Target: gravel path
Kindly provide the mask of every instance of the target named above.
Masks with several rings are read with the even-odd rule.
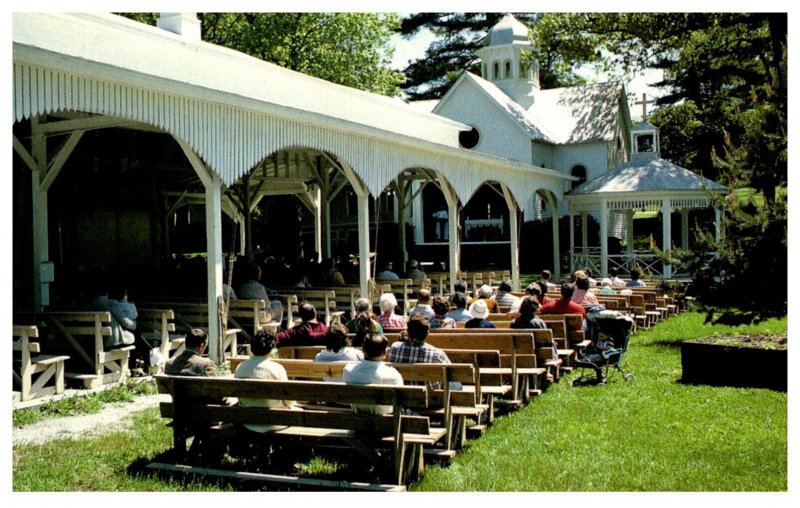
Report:
[[[147,408],[156,406],[160,401],[169,401],[169,395],[164,394],[137,397],[131,402],[109,404],[99,412],[94,414],[56,418],[52,418],[21,428],[14,428],[12,432],[12,445],[41,444],[58,439],[76,439],[107,432],[118,431],[130,428],[130,421],[127,417],[133,413]]]

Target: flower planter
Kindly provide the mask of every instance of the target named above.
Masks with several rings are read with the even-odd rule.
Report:
[[[787,349],[764,349],[718,344],[713,344],[684,341],[681,345],[682,382],[690,384],[701,384],[721,386],[767,388],[782,391],[787,391]]]

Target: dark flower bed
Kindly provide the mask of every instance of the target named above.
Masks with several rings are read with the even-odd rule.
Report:
[[[717,335],[686,341],[691,343],[710,344],[726,346],[766,349],[772,349],[783,350],[788,349],[788,345],[787,336],[783,335],[763,334],[746,334],[738,335]]]

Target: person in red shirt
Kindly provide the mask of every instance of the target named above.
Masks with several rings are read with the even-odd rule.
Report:
[[[586,310],[583,306],[572,301],[571,300],[574,290],[574,285],[569,283],[564,283],[561,287],[561,298],[543,305],[540,309],[540,314],[579,314],[585,318],[586,314]]]
[[[320,345],[324,345],[325,341],[324,336],[328,330],[328,326],[317,321],[317,315],[315,307],[310,303],[306,302],[300,306],[298,313],[302,321],[301,324],[287,330],[283,331],[276,335],[279,342],[278,347],[293,346]]]

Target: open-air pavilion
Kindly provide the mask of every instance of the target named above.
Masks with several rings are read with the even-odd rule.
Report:
[[[31,235],[24,273],[15,273],[19,285],[31,285],[33,310],[49,304],[49,286],[59,275],[53,264],[62,248],[54,210],[50,210],[51,192],[69,192],[68,185],[55,190],[62,171],[90,133],[105,129],[149,133],[177,147],[195,174],[163,179],[170,184],[154,185],[153,201],[166,203],[159,217],[149,218],[152,224],[164,224],[182,204],[201,201],[205,206],[205,229],[211,357],[217,358],[217,310],[222,292],[223,254],[222,213],[241,225],[241,252],[246,251],[250,210],[266,195],[295,194],[315,212],[315,250],[326,253],[327,203],[344,186],[351,186],[357,197],[361,294],[368,294],[370,272],[369,201],[391,185],[398,189],[409,176],[431,179],[442,191],[448,204],[449,260],[450,281],[455,280],[459,265],[459,209],[481,185],[491,180],[501,190],[509,206],[511,238],[518,238],[519,205],[534,191],[561,200],[566,177],[554,171],[472,152],[459,146],[459,137],[470,126],[411,109],[402,101],[355,90],[293,72],[228,49],[201,42],[198,18],[184,14],[161,15],[158,29],[109,14],[22,14],[13,16],[13,58],[14,170],[20,189],[30,189],[14,217],[29,216]],[[510,264],[513,279],[520,280],[517,245],[512,241]],[[155,225],[148,233],[154,243],[164,243]],[[153,171],[153,179],[160,183],[160,171]],[[554,242],[554,259],[558,260],[558,242]]]

